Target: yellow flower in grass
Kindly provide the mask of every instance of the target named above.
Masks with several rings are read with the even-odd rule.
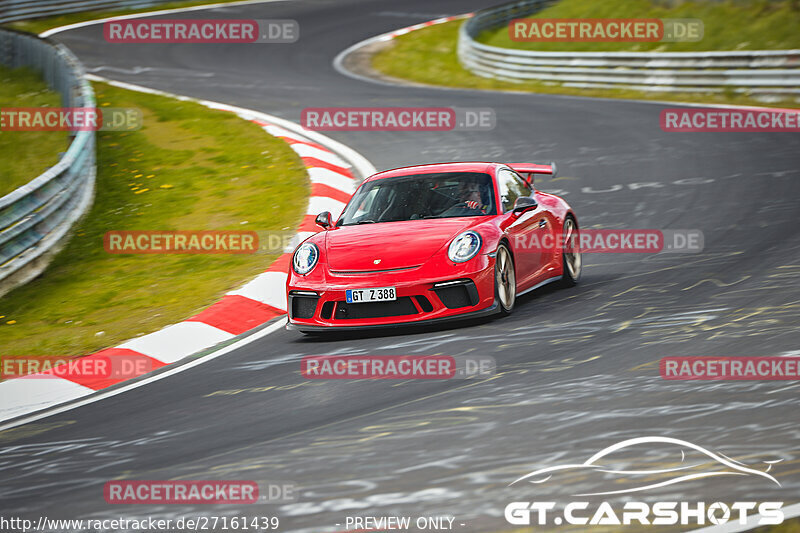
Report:
[[[160,186],[160,188],[165,189],[172,189],[173,187],[173,185],[168,184],[164,184]]]
[[[140,194],[148,191],[149,190],[148,188],[144,188],[144,189],[139,190],[134,193],[136,194]]]

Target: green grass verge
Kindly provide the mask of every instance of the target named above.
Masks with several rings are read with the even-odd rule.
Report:
[[[144,128],[133,132],[98,132],[98,171],[95,203],[86,217],[79,223],[71,239],[42,276],[0,298],[0,345],[5,355],[78,355],[96,351],[189,317],[264,270],[276,255],[110,255],[103,250],[103,235],[110,230],[196,230],[203,229],[278,230],[293,229],[301,222],[310,188],[303,163],[284,141],[267,135],[261,128],[228,112],[210,110],[198,104],[124,90],[104,84],[95,84],[99,106],[134,107],[143,110]]]
[[[691,93],[663,93],[616,89],[581,89],[561,86],[560,84],[529,81],[518,83],[486,78],[476,75],[461,66],[457,57],[458,30],[465,21],[452,21],[411,32],[393,39],[386,48],[376,53],[372,58],[372,67],[379,72],[392,77],[430,85],[473,89],[511,91],[596,97],[642,99],[673,101],[755,105],[796,108],[799,104],[789,99],[767,103],[730,92],[710,95]]]
[[[519,42],[511,40],[507,26],[486,31],[479,36],[478,41],[497,47],[547,51],[672,51],[791,49],[800,48],[800,5],[790,0],[777,1],[752,0],[711,2],[705,1],[659,2],[651,0],[562,0],[530,18],[692,18],[702,20],[704,28],[704,38],[697,42],[685,42],[663,43],[658,42],[636,43],[560,42]]]
[[[52,132],[0,131],[0,198],[27,183],[58,162],[60,152],[65,152],[70,142],[68,132]],[[12,69],[0,66],[0,108],[19,107],[61,107],[61,102],[59,93],[50,90],[38,74],[28,68]]]
[[[73,13],[53,17],[13,22],[6,24],[8,27],[37,34],[49,29],[75,23],[102,18],[167,9],[197,6],[209,4],[234,2],[240,0],[186,0],[165,3],[144,8],[131,9],[104,10]]]

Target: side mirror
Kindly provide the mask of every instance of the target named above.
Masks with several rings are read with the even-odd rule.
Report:
[[[325,229],[328,229],[332,225],[330,212],[325,211],[318,214],[315,220],[315,223]]]
[[[538,208],[538,203],[534,197],[530,196],[517,197],[514,205],[513,212],[517,214],[520,214],[528,210]]]

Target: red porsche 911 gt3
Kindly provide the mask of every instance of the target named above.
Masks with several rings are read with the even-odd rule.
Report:
[[[399,324],[426,323],[513,311],[517,296],[555,280],[569,287],[579,280],[581,268],[577,219],[569,205],[562,198],[533,189],[533,177],[537,174],[555,175],[555,164],[510,164],[471,162],[414,166],[380,172],[364,180],[334,224],[328,211],[318,214],[316,221],[324,230],[306,239],[294,252],[287,282],[288,328],[310,333],[332,329],[359,329]]]

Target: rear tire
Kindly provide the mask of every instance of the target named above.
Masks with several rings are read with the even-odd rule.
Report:
[[[565,220],[564,225],[564,236],[562,252],[562,265],[563,273],[561,283],[561,287],[574,287],[579,281],[582,269],[582,260],[580,248],[580,235],[577,223],[572,215],[568,215]]]
[[[513,259],[509,250],[505,244],[500,244],[497,249],[495,265],[495,298],[498,303],[500,315],[504,316],[512,313],[514,308],[516,297],[516,280]]]

